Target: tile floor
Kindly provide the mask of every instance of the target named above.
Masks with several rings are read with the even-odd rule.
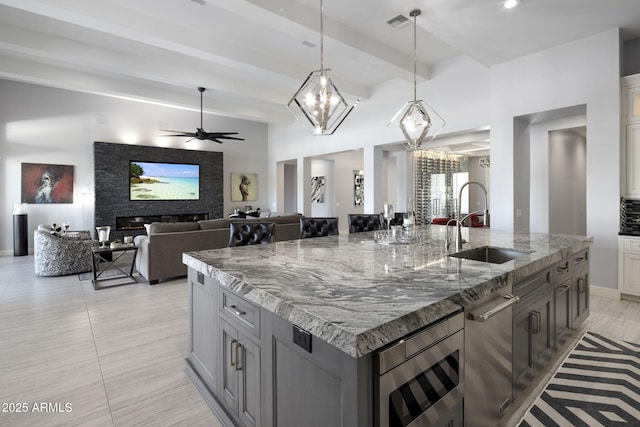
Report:
[[[188,344],[187,319],[187,288],[185,278],[150,286],[146,282],[95,291],[90,280],[80,281],[76,275],[52,278],[36,277],[33,272],[33,256],[0,258],[0,426],[173,426],[221,426],[183,371]],[[584,328],[615,338],[640,343],[640,303],[615,300],[593,296],[590,315]],[[504,422],[508,426],[514,425],[519,418],[517,412]],[[534,387],[529,395],[531,400],[536,396]]]
[[[184,372],[188,343],[187,320],[187,288],[185,278],[152,286],[142,283],[94,291],[90,280],[80,281],[77,275],[51,278],[36,277],[33,272],[33,256],[0,258],[0,426],[119,426],[150,425],[221,426]],[[27,412],[15,412],[24,408]]]

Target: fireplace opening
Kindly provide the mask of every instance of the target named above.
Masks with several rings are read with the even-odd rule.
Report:
[[[209,213],[190,213],[188,214],[164,215],[148,215],[140,216],[116,217],[116,231],[138,230],[143,229],[145,224],[150,224],[154,222],[192,222],[209,219]]]

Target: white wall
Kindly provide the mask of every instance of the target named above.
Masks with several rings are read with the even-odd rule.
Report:
[[[618,30],[611,30],[596,36],[587,38],[493,67],[491,73],[491,183],[492,226],[498,228],[513,229],[514,225],[514,135],[514,117],[571,106],[587,104],[587,234],[595,239],[592,248],[592,285],[613,288],[617,286],[617,241],[619,208],[620,146],[620,39]]]
[[[251,204],[255,207],[266,208],[269,183],[267,169],[267,128],[265,124],[204,114],[204,125],[206,130],[238,131],[245,141],[219,143],[195,141],[186,144],[182,138],[159,138],[159,129],[194,130],[199,123],[199,111],[189,111],[148,104],[4,80],[0,80],[0,187],[0,254],[13,254],[12,203],[20,201],[20,179],[21,163],[46,163],[74,165],[74,204],[28,205],[29,245],[31,249],[33,231],[39,223],[60,223],[69,219],[72,229],[92,229],[94,216],[93,167],[93,141],[100,141],[224,152],[224,190],[225,212],[231,212],[235,204],[230,203],[229,172],[256,172],[259,179],[259,199]]]

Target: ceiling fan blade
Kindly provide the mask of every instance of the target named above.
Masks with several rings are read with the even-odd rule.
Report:
[[[159,136],[168,137],[194,137],[197,135],[193,132],[180,131],[170,130],[162,130],[162,132],[172,132],[175,134],[169,135],[161,135]]]
[[[200,113],[201,119],[200,128],[196,128],[196,132],[191,132],[171,130],[162,130],[162,132],[169,132],[173,134],[169,135],[159,135],[165,137],[188,137],[192,138],[185,142],[193,141],[193,139],[214,141],[220,143],[224,143],[219,139],[239,140],[244,142],[244,138],[234,137],[229,135],[237,135],[239,132],[205,132],[203,125],[203,94],[206,88],[202,87],[198,87],[200,94]]]
[[[228,135],[234,135],[238,132],[228,133],[210,132],[206,134],[208,139],[209,138],[232,139],[237,140],[244,140],[244,138],[234,137]]]
[[[242,138],[226,136],[218,136],[217,138],[232,140],[236,140],[243,141],[246,139]]]

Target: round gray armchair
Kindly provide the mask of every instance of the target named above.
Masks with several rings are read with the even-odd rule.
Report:
[[[79,232],[77,236],[71,237],[60,234],[54,230],[50,226],[41,224],[34,232],[34,262],[35,274],[39,276],[60,276],[88,272],[92,271],[92,264],[93,260],[91,248],[100,244],[96,241],[91,239],[89,232]]]

